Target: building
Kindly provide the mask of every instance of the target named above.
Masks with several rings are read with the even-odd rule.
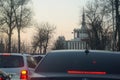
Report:
[[[74,38],[71,40],[66,41],[66,49],[85,49],[89,46],[87,45],[88,43],[88,37],[87,28],[85,20],[85,14],[83,10],[82,21],[81,25],[78,27],[78,28],[73,30],[73,32]]]

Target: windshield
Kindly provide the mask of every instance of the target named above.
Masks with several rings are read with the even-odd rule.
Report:
[[[18,56],[11,56],[13,55],[21,54],[28,54],[32,57],[27,57],[25,62],[30,69],[33,70],[35,69],[35,73],[43,73],[41,72],[50,73],[48,72],[54,73],[58,72],[59,73],[68,73],[77,74],[75,73],[84,74],[111,74],[120,75],[120,55],[119,57],[120,51],[120,0],[0,0],[0,56],[0,68],[24,67],[24,63],[23,58]],[[37,56],[45,55],[46,57],[39,58],[41,57],[34,57]],[[2,56],[4,54],[10,53],[11,55]],[[78,53],[80,49],[80,54]],[[82,80],[87,80],[86,78]]]
[[[24,66],[23,57],[21,56],[11,56],[7,55],[9,56],[1,55],[0,56],[0,68],[14,68],[23,67]]]

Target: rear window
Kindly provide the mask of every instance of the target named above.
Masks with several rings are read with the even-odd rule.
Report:
[[[36,69],[35,71],[38,72],[63,72],[67,73],[67,72],[72,70],[73,71],[83,71],[90,72],[88,71],[97,72],[106,72],[108,74],[120,74],[120,63],[119,65],[120,58],[120,54],[103,53],[101,53],[97,52],[99,53],[90,52],[87,56],[85,53],[81,52],[63,52],[61,53],[57,52],[55,53],[48,53],[47,55],[42,61]]]
[[[24,65],[23,57],[22,56],[12,55],[0,55],[0,68],[10,68],[23,67]]]

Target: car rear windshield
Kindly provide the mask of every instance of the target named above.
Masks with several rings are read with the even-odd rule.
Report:
[[[10,68],[23,67],[24,66],[23,57],[22,56],[12,55],[0,55],[0,68]]]
[[[87,73],[90,72],[106,72],[108,74],[120,74],[120,54],[105,53],[95,52],[91,52],[87,54],[83,52],[58,52],[54,53],[48,53],[46,57],[44,58],[36,69],[35,72],[62,72],[67,72],[68,74],[68,71],[82,71]]]

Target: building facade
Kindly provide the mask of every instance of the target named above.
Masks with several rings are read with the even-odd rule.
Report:
[[[88,46],[88,37],[87,28],[85,20],[85,14],[83,10],[82,21],[82,23],[78,28],[73,30],[73,32],[74,38],[71,40],[67,40],[66,43],[66,49],[86,49]]]

